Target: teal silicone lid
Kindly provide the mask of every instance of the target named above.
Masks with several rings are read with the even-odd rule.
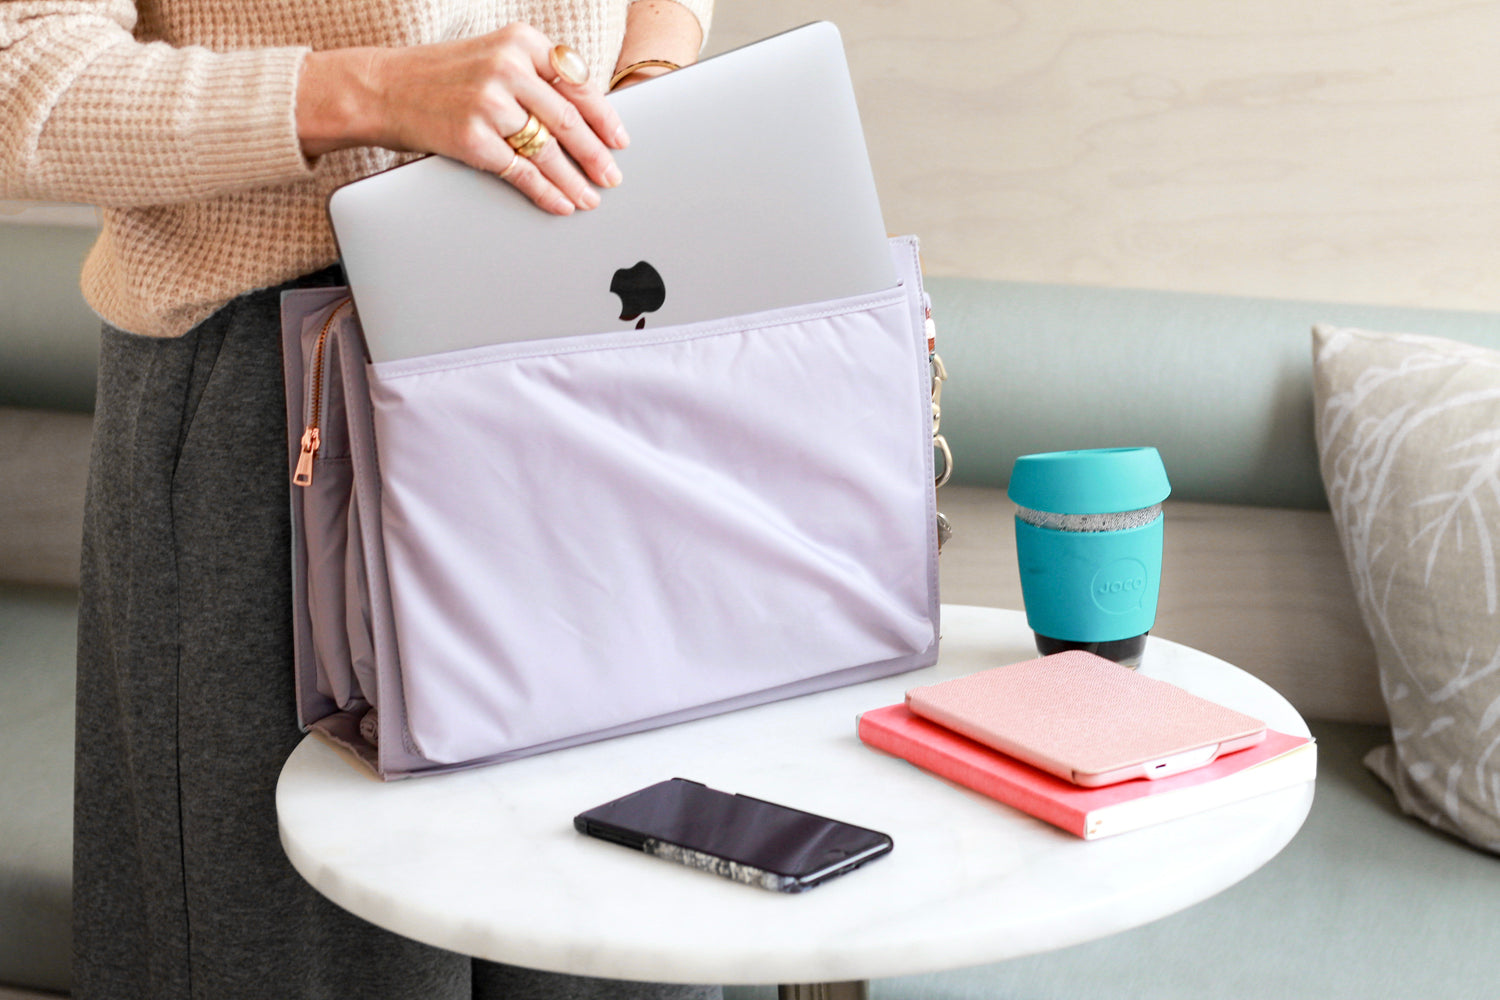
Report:
[[[1041,453],[1021,456],[1015,462],[1007,491],[1009,498],[1023,508],[1059,514],[1110,513],[1143,509],[1161,502],[1170,494],[1170,486],[1159,452],[1153,447],[1131,447]]]

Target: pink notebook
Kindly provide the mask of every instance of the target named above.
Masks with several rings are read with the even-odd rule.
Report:
[[[1266,737],[1266,723],[1088,652],[1074,650],[1004,666],[907,692],[907,706],[916,714],[1063,779],[1085,787],[1099,787],[1137,778],[1162,778],[1208,764],[1221,755],[1254,746]]]
[[[1204,767],[1156,781],[1130,781],[1102,788],[1083,788],[1031,767],[914,714],[899,703],[866,712],[858,719],[858,735],[864,743],[902,758],[933,773],[1027,813],[1084,839],[1096,839],[1140,828],[1314,780],[1316,772],[1316,745],[1309,739],[1272,731],[1255,747],[1223,757]]]

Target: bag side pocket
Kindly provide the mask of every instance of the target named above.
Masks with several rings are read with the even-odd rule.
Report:
[[[333,326],[348,309],[347,300],[305,318],[303,334],[306,377],[306,423],[294,483],[301,489],[302,529],[306,560],[304,575],[305,598],[311,621],[311,645],[316,664],[317,690],[343,711],[360,716],[371,702],[355,666],[356,652],[369,649],[367,630],[361,635],[358,615],[350,615],[350,606],[360,604],[359,592],[348,585],[356,577],[349,564],[362,558],[357,533],[351,537],[351,523],[357,526],[353,495],[353,475],[344,391],[339,373],[346,360],[341,340],[333,334]]]

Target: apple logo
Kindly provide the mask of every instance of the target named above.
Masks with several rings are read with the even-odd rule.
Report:
[[[655,268],[645,261],[640,261],[631,267],[619,269],[614,273],[609,290],[620,297],[623,306],[619,319],[627,321],[639,318],[635,329],[642,329],[645,324],[644,313],[656,311],[662,306],[665,298],[665,288],[663,280]]]

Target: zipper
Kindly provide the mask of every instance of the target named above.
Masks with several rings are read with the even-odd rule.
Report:
[[[325,375],[326,343],[334,320],[344,308],[352,303],[352,299],[345,299],[330,313],[319,334],[314,348],[312,362],[312,384],[308,423],[300,442],[301,448],[292,481],[294,485],[305,487],[312,483],[313,459],[321,444],[320,424],[322,415],[323,385]]]

